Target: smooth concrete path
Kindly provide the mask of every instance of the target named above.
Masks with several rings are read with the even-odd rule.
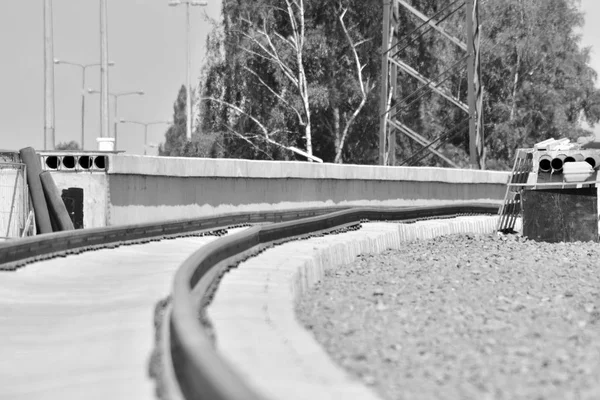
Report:
[[[296,299],[322,278],[325,270],[334,266],[353,262],[358,254],[377,253],[398,247],[401,240],[433,237],[444,234],[467,232],[491,233],[496,229],[497,217],[478,216],[436,221],[424,221],[413,224],[367,223],[358,231],[287,243],[268,250],[242,263],[225,275],[207,312],[215,330],[218,351],[250,385],[269,399],[276,400],[358,399],[373,400],[378,398],[372,390],[350,376],[333,362],[308,331],[297,322],[294,309]]]
[[[154,346],[154,311],[156,303],[170,293],[172,280],[176,270],[188,255],[217,238],[216,236],[183,238],[88,252],[77,255],[32,264],[13,272],[0,272],[0,399],[113,400],[154,399],[154,384],[148,374],[148,362]],[[234,229],[229,232],[236,232],[242,229]]]

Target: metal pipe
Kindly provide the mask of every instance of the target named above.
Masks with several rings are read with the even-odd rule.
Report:
[[[552,158],[550,155],[546,154],[540,157],[538,165],[538,170],[545,173],[550,172],[551,172],[552,168]]]
[[[108,91],[109,85],[108,78],[109,80],[108,71],[108,48],[107,25],[107,18],[108,14],[107,9],[107,0],[100,0],[100,26],[101,48],[101,81],[100,86],[101,98],[100,107],[101,111],[100,128],[100,136],[104,138],[110,137],[109,130],[109,108]]]
[[[44,150],[55,150],[55,116],[54,93],[54,66],[53,43],[53,28],[52,5],[52,0],[45,0],[43,12],[44,18],[44,97]]]
[[[192,120],[191,116],[192,110],[191,77],[191,56],[190,21],[190,5],[189,0],[186,4],[186,89],[187,93],[186,106],[186,139],[191,142],[192,136]]]

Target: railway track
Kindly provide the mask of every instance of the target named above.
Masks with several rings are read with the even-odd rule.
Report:
[[[161,315],[165,323],[159,324],[158,358],[157,379],[163,399],[204,399],[225,400],[261,398],[219,357],[198,318],[200,309],[210,296],[215,283],[227,269],[270,246],[290,240],[348,229],[358,225],[362,221],[412,221],[435,218],[448,218],[461,215],[484,214],[497,214],[497,205],[467,203],[439,207],[391,208],[342,208],[338,207],[243,214],[231,214],[200,219],[169,222],[161,224],[149,224],[49,234],[20,240],[10,240],[0,243],[0,269],[11,270],[32,262],[93,250],[186,236],[219,235],[232,227],[250,226],[243,231],[221,238],[201,247],[186,259],[176,272],[169,301]]]

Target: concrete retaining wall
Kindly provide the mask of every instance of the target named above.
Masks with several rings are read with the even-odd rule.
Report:
[[[509,172],[463,170],[439,168],[387,167],[288,162],[150,157],[127,155],[110,155],[107,170],[108,184],[106,221],[108,225],[116,225],[212,215],[219,213],[271,209],[285,209],[309,206],[342,205],[378,205],[397,206],[445,204],[464,201],[499,202],[503,200]]]
[[[88,228],[103,227],[109,225],[107,212],[109,208],[108,197],[109,190],[108,177],[104,172],[75,172],[53,171],[52,175],[61,195],[67,190],[71,188],[78,188],[83,189],[83,227]]]

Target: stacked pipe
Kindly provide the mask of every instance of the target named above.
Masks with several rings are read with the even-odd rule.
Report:
[[[27,167],[27,179],[34,210],[34,214],[36,219],[37,233],[42,234],[69,230],[73,230],[74,227],[67,210],[54,181],[49,172],[42,172],[39,158],[36,152],[33,148],[29,147],[20,150],[21,158]]]
[[[577,162],[584,162],[590,165],[594,169],[600,168],[600,155],[596,154],[588,154],[584,155],[580,153],[572,154],[568,152],[564,153],[561,152],[553,156],[548,153],[541,155],[538,160],[538,171],[544,173],[562,173],[566,163]]]

